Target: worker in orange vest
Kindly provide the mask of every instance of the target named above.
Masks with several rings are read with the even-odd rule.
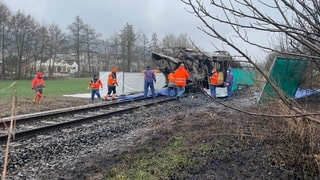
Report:
[[[219,84],[219,73],[218,73],[216,68],[214,68],[213,67],[212,72],[210,76],[210,93],[213,98],[216,98],[216,88]]]
[[[188,72],[185,68],[184,64],[183,63],[175,70],[174,75],[175,81],[177,88],[177,94],[176,96],[177,100],[180,100],[181,97],[185,91],[186,82],[188,77],[189,77],[189,73]]]
[[[101,99],[99,89],[104,87],[103,86],[103,85],[101,81],[98,77],[97,75],[94,75],[92,79],[89,83],[88,88],[90,87],[91,89],[91,100],[93,103],[95,95],[97,95],[97,96],[99,100]]]
[[[43,77],[43,73],[40,71],[38,71],[36,75],[36,77],[34,77],[31,83],[32,89],[35,90],[35,95],[33,101],[34,103],[39,104],[42,97],[43,88],[45,87],[45,83]]]
[[[167,75],[168,83],[168,96],[171,96],[171,92],[174,91],[174,96],[178,95],[177,94],[177,90],[174,76],[174,72],[173,71],[171,72]]]
[[[114,100],[115,100],[116,94],[116,86],[118,86],[117,77],[116,72],[117,74],[117,70],[118,71],[116,67],[113,67],[111,73],[109,73],[107,82],[108,86],[108,92],[106,96],[104,96],[104,98],[106,101],[111,94],[112,94],[111,99]]]

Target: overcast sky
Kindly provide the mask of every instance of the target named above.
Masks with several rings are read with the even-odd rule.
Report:
[[[16,12],[19,10],[34,17],[36,21],[47,25],[53,23],[59,25],[62,30],[65,31],[67,26],[74,22],[76,16],[80,16],[85,23],[91,25],[99,33],[103,34],[104,38],[107,38],[116,32],[118,32],[128,23],[132,25],[136,31],[142,31],[151,39],[152,32],[156,32],[160,40],[166,35],[171,33],[177,36],[181,34],[187,34],[196,44],[207,52],[211,52],[216,50],[211,43],[216,44],[220,49],[229,51],[227,48],[222,46],[220,41],[210,38],[198,29],[196,28],[202,25],[199,20],[191,14],[186,11],[186,6],[179,0],[0,0],[3,2],[10,8],[12,12]]]

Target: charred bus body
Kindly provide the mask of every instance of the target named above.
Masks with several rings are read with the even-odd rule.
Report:
[[[224,51],[217,51],[211,54],[207,53],[200,52],[193,49],[181,49],[177,50],[168,50],[162,53],[152,52],[152,59],[156,65],[165,76],[166,78],[169,73],[173,71],[183,62],[190,73],[192,80],[187,81],[186,91],[196,91],[198,87],[202,87],[208,89],[209,87],[209,82],[208,80],[213,68],[216,68],[219,72],[223,73],[223,78],[225,81],[227,74],[227,69],[230,67],[238,67],[241,65],[234,61],[228,52]],[[224,87],[224,84],[221,84],[221,87]]]

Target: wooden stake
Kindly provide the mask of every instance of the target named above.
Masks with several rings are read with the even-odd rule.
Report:
[[[9,150],[11,138],[12,134],[13,136],[13,131],[15,122],[14,121],[15,112],[16,96],[16,90],[14,90],[14,92],[12,100],[12,105],[11,116],[10,127],[8,133],[8,137],[7,141],[5,155],[4,164],[3,168],[4,167],[2,175],[2,180],[5,180],[7,167],[9,154]]]

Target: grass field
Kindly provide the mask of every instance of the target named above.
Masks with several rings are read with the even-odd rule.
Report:
[[[46,86],[43,91],[43,93],[47,96],[65,95],[72,94],[84,93],[88,93],[87,87],[90,80],[90,78],[64,78],[66,79],[52,80],[45,80],[45,84]],[[11,97],[13,94],[14,90],[16,90],[18,98],[23,96],[28,97],[33,97],[34,93],[34,92],[31,88],[31,80],[6,81],[1,80],[0,83],[0,97],[3,98]]]

